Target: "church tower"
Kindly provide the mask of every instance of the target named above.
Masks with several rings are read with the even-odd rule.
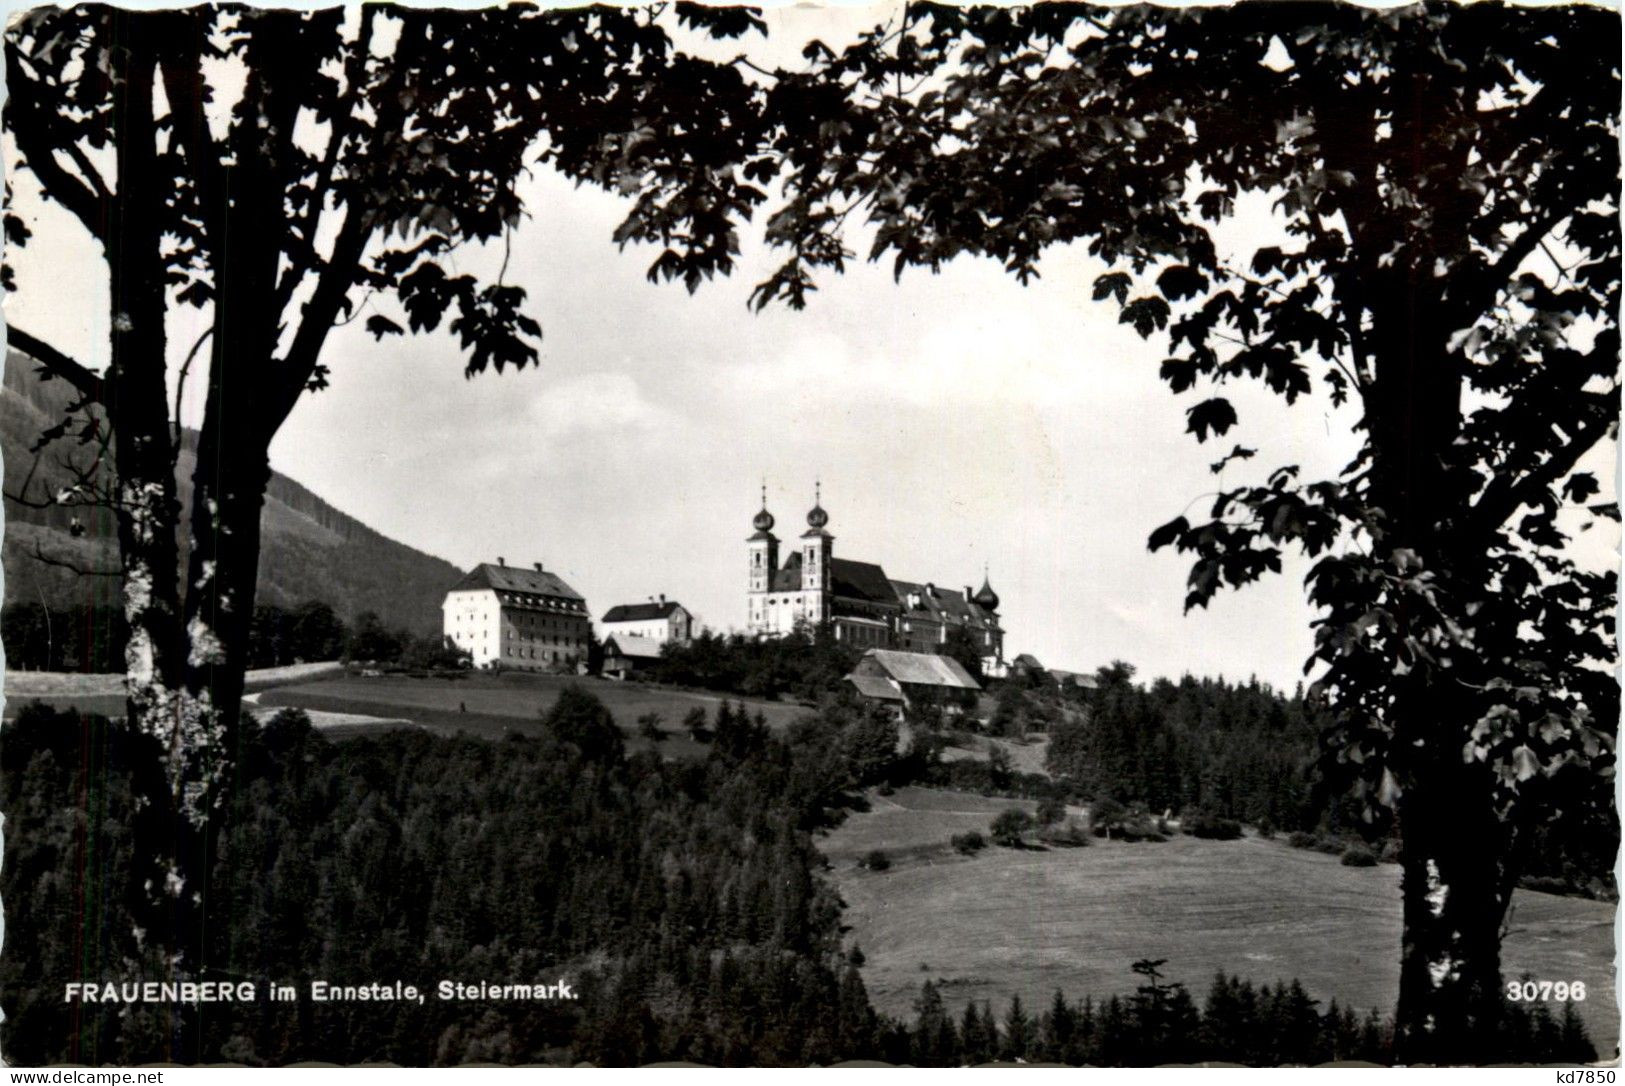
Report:
[[[754,534],[748,538],[748,628],[755,632],[764,632],[767,628],[766,598],[778,567],[779,541],[771,532],[776,520],[766,508],[765,482],[762,489],[762,507],[752,520]]]
[[[830,594],[832,583],[830,568],[834,538],[825,529],[829,519],[827,512],[821,507],[821,485],[815,482],[815,505],[807,515],[808,530],[802,534],[800,551],[802,583],[805,613],[812,621],[821,622],[830,618]]]

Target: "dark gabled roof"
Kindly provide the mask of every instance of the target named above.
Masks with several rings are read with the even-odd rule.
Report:
[[[650,620],[670,617],[681,605],[675,601],[651,602],[615,606],[605,613],[601,621],[607,623]]]
[[[890,584],[906,612],[913,615],[925,615],[952,625],[968,626],[980,629],[997,629],[997,622],[990,613],[960,591],[903,581],[893,580]],[[919,600],[917,607],[910,607],[911,596]]]
[[[883,569],[876,564],[835,557],[830,559],[830,572],[834,597],[892,606],[898,605],[897,596]],[[798,551],[788,556],[784,564],[775,574],[771,588],[775,592],[792,592],[801,590],[802,554]]]
[[[834,596],[892,605],[898,605],[898,598],[883,569],[877,564],[831,557],[830,568]]]
[[[784,563],[773,575],[770,591],[776,592],[799,591],[801,587],[801,566],[800,553],[796,552],[787,557]]]
[[[521,593],[581,601],[585,599],[557,575],[551,572],[487,563],[482,563],[465,575],[450,591],[490,589],[500,592]]]

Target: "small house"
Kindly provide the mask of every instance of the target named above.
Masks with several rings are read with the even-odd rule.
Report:
[[[613,634],[605,640],[603,648],[603,661],[601,672],[604,677],[614,679],[627,679],[633,672],[647,668],[660,660],[663,642],[648,638],[625,634]]]
[[[690,612],[675,600],[668,600],[663,595],[643,603],[625,604],[613,606],[601,617],[600,626],[604,637],[623,635],[663,642],[687,643],[692,637],[694,619]]]

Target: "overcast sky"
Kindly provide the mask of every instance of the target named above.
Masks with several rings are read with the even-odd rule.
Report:
[[[696,293],[644,281],[651,250],[618,251],[609,238],[626,205],[541,172],[524,189],[530,217],[514,237],[508,279],[525,287],[545,331],[540,367],[464,379],[457,346],[445,333],[373,342],[356,321],[328,339],[332,387],[301,402],[271,448],[273,466],[388,536],[456,563],[542,561],[583,592],[594,612],[661,593],[681,601],[714,629],[739,628],[745,619],[746,539],[764,475],[781,540],[798,536],[819,478],[837,555],[880,563],[891,577],[955,587],[979,584],[985,562],[1002,601],[1008,653],[1031,652],[1047,665],[1085,671],[1120,657],[1148,676],[1253,675],[1290,688],[1312,646],[1301,564],[1188,616],[1181,610],[1189,561],[1169,552],[1147,553],[1146,535],[1181,512],[1203,515],[1216,487],[1257,480],[1278,464],[1299,463],[1307,476],[1335,474],[1354,452],[1349,412],[1334,412],[1321,393],[1290,408],[1249,387],[1232,390],[1242,424],[1226,438],[1200,445],[1184,431],[1186,409],[1208,393],[1172,395],[1156,375],[1166,345],[1117,325],[1115,304],[1091,302],[1091,282],[1104,268],[1077,250],[1052,250],[1035,285],[1023,288],[991,262],[960,261],[938,276],[857,265],[843,278],[825,277],[806,312],[746,310],[748,290],[780,260],[746,232],[742,268]],[[105,279],[95,252],[60,215],[18,192],[40,238],[16,261],[24,293],[7,301],[8,316],[94,364],[106,359]],[[834,33],[806,11],[779,16],[787,38]],[[1260,453],[1217,479],[1207,467],[1239,440]],[[1261,212],[1229,234],[1236,244],[1271,228]],[[461,255],[464,269],[493,273],[500,253]],[[184,351],[194,333],[172,332]]]

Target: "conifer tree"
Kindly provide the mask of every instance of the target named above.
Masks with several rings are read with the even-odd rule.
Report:
[[[1014,1061],[1025,1061],[1030,1057],[1033,1040],[1031,1022],[1023,1006],[1019,995],[1013,995],[1005,1017],[1001,1053],[1004,1059]]]

